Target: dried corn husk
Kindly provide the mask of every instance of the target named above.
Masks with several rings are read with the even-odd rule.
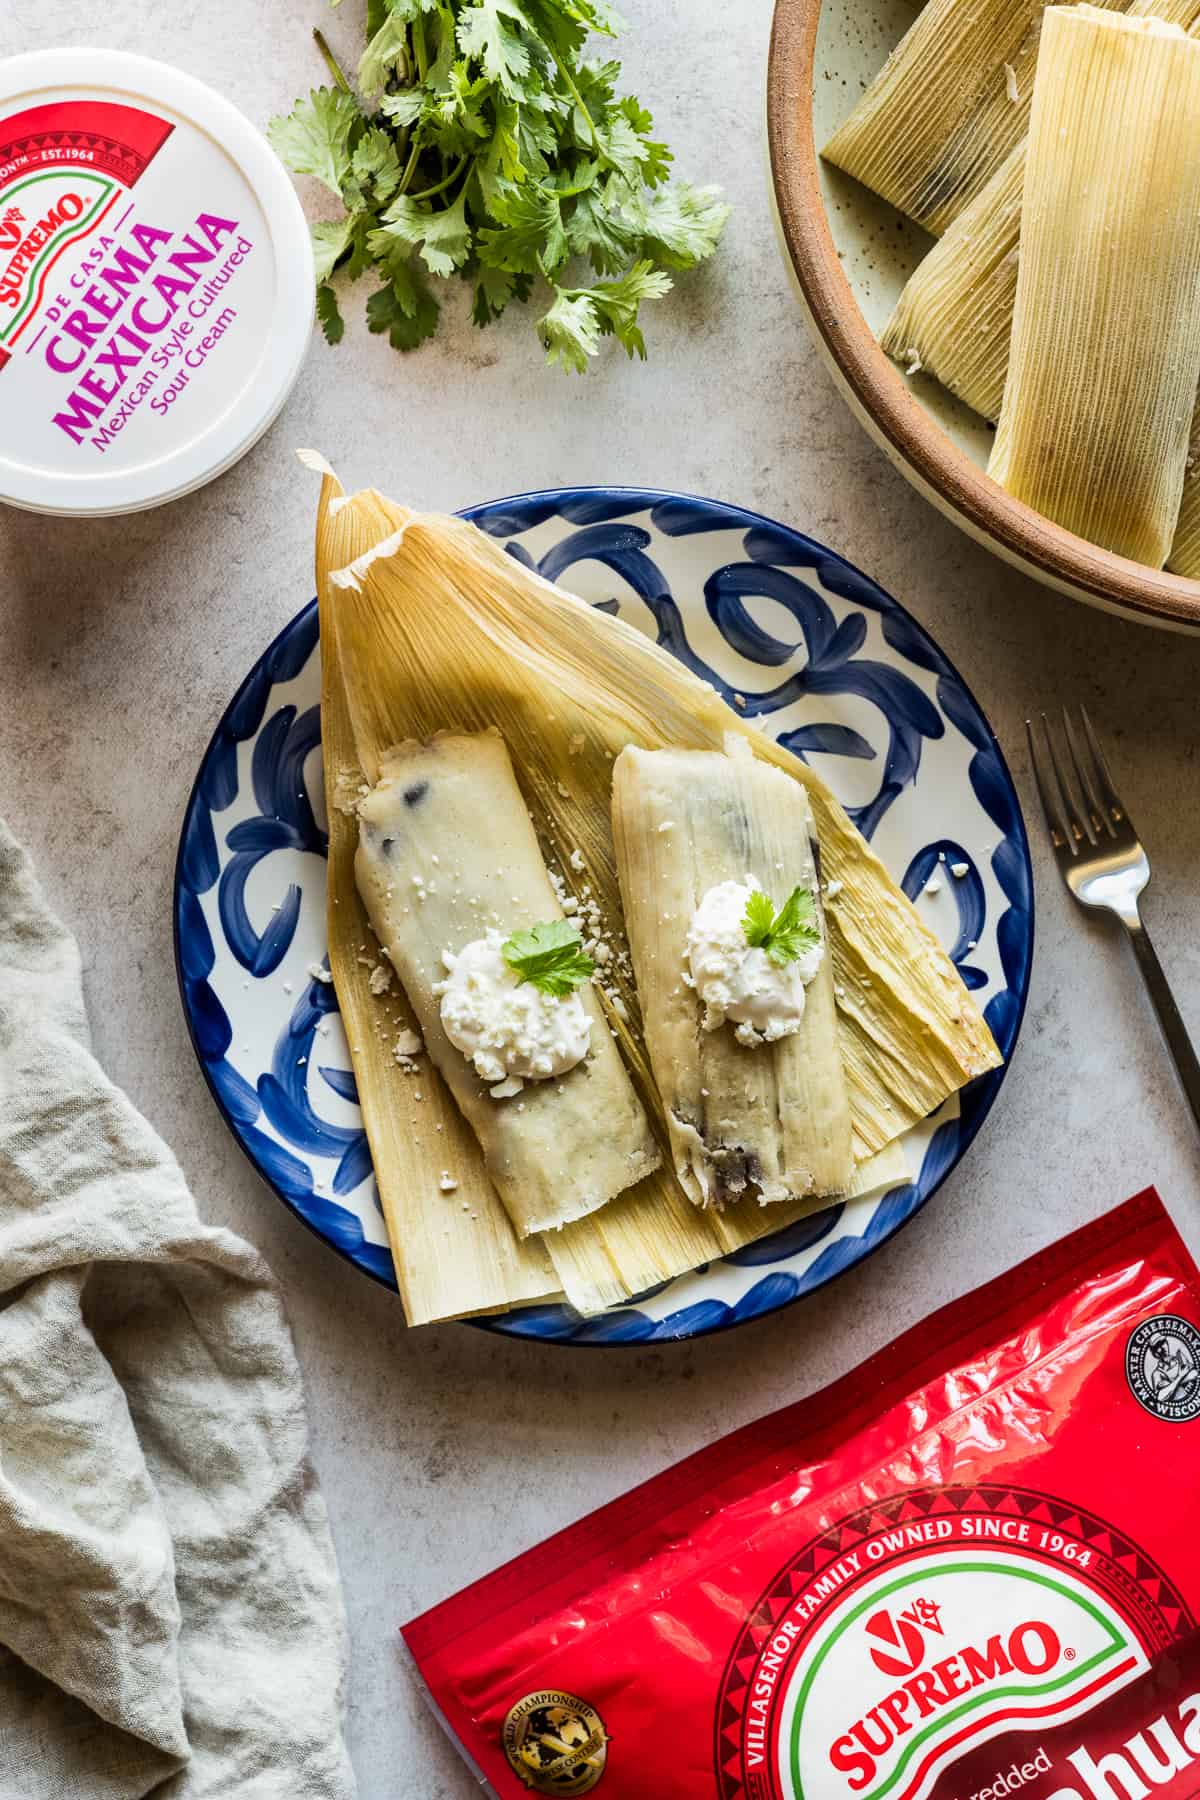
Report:
[[[845,1193],[853,1172],[852,1127],[841,1054],[831,959],[826,953],[807,989],[799,1032],[773,1042],[745,1047],[728,1026],[705,1031],[695,994],[684,980],[689,925],[704,894],[723,881],[742,881],[748,870],[783,899],[797,884],[810,890],[820,917],[820,888],[809,804],[803,786],[753,756],[744,737],[730,737],[735,754],[626,747],[614,764],[612,815],[619,879],[649,1055],[666,1117],[676,1171],[687,1194],[700,1205],[720,1204],[754,1184],[763,1202],[822,1196]]]
[[[1167,565],[1171,571],[1191,579],[1200,579],[1200,396],[1193,414],[1179,515]]]
[[[340,486],[326,475],[316,531],[322,660],[322,743],[329,829],[327,917],[330,963],[353,1061],[399,1288],[409,1325],[492,1312],[550,1297],[561,1288],[539,1239],[521,1243],[486,1173],[478,1143],[428,1059],[421,1055],[413,1073],[403,1072],[393,1048],[414,1033],[416,1020],[398,983],[382,996],[371,991],[368,949],[373,940],[353,875],[358,829],[353,807],[365,782],[354,745],[342,681],[329,569],[348,561],[395,527],[396,520],[379,496],[360,496],[354,508],[339,506]],[[443,1192],[442,1172],[457,1185]]]
[[[1160,568],[1167,557],[1178,516],[1200,360],[1200,46],[1176,27],[1153,18],[1127,18],[1084,5],[1047,9],[1029,139],[1017,294],[1008,379],[989,472],[1015,496],[1072,531],[1119,554]]]
[[[1045,0],[929,0],[860,101],[821,152],[825,158],[876,191],[934,235],[941,235],[976,197],[1027,133]],[[1122,0],[1103,0],[1118,7]]]
[[[909,279],[881,339],[885,351],[909,367],[915,362],[986,419],[999,418],[1008,364],[1017,282],[1027,140],[1022,140],[971,203],[962,211]],[[1128,16],[1159,17],[1194,35],[1200,28],[1200,0],[1134,0]],[[1200,539],[1200,506],[1195,529]]]
[[[372,783],[388,746],[444,730],[501,729],[548,856],[584,906],[594,901],[614,933],[621,920],[609,811],[612,759],[626,745],[722,748],[728,731],[746,736],[758,754],[806,784],[818,830],[825,876],[844,885],[827,912],[841,1000],[842,1047],[854,1122],[856,1160],[865,1162],[965,1082],[1000,1060],[987,1027],[944,952],[823,784],[786,752],[750,730],[707,687],[633,628],[542,582],[469,523],[385,507],[396,529],[345,568],[327,521],[317,539],[322,588],[335,591],[338,642],[359,765]],[[590,1216],[543,1239],[564,1292],[581,1311],[595,1311],[787,1224],[792,1204],[702,1212],[690,1204],[672,1174],[662,1170]],[[613,962],[608,1010],[637,1087],[656,1117],[658,1111],[630,974],[620,954]],[[363,513],[363,538],[379,534],[380,497],[371,493],[338,500],[339,512]]]

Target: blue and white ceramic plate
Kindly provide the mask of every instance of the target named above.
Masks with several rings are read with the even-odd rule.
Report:
[[[522,561],[645,631],[715,686],[747,717],[821,772],[942,939],[985,1014],[1008,1065],[1023,1016],[1032,953],[1033,901],[1027,843],[1016,794],[993,733],[961,677],[911,615],[859,571],[803,534],[734,507],[649,489],[586,488],[548,491],[490,503],[466,514]],[[205,755],[187,809],[176,870],[175,925],[179,983],[196,1053],[225,1121],[266,1181],[301,1220],[368,1276],[395,1287],[386,1235],[333,987],[308,973],[325,962],[325,810],[320,753],[318,618],[314,601],[274,640],[233,697]],[[568,1343],[608,1344],[684,1338],[730,1327],[788,1304],[869,1255],[922,1206],[967,1149],[998,1093],[1003,1067],[957,1095],[906,1139],[910,1177],[900,1185],[839,1205],[588,1322],[561,1306],[534,1306],[486,1323],[489,1330]]]

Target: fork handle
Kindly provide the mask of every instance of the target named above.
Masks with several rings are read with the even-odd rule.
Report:
[[[1200,1127],[1200,1061],[1175,1001],[1165,974],[1145,926],[1140,921],[1126,924],[1139,965],[1193,1115]]]

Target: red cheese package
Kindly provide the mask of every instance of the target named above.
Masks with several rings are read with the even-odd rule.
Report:
[[[1200,1276],[1151,1190],[928,1320],[827,1390],[722,1440],[558,1535],[415,1621],[403,1633],[435,1705],[487,1790],[506,1800],[534,1794],[614,1800],[1071,1800],[1184,1800],[1200,1789]]]

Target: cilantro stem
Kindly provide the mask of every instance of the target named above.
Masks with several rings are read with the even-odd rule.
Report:
[[[398,191],[401,194],[407,194],[408,185],[415,171],[421,151],[419,133],[414,133],[413,139],[408,159],[403,171]]]
[[[442,192],[454,182],[470,160],[470,153],[465,153],[451,171],[439,182],[407,197],[415,201],[430,198]]]
[[[426,81],[428,69],[428,58],[423,17],[418,15],[411,25],[412,39],[418,67],[419,79],[422,84]]]
[[[585,121],[590,135],[593,147],[599,160],[611,168],[615,166],[604,150],[600,140],[597,128],[570,72],[554,44],[546,39],[542,39],[551,54],[560,75]]]
[[[330,47],[322,31],[318,28],[313,28],[313,37],[331,75],[338,87],[347,94],[352,92],[350,85]]]

